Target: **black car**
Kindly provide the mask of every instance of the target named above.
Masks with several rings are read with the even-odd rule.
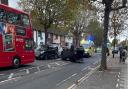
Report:
[[[119,50],[118,46],[117,48],[116,46],[114,49],[113,47],[112,54],[118,54]]]
[[[73,51],[69,50],[71,49],[65,48],[64,48],[61,54],[62,61],[63,60],[68,60],[72,62],[74,62],[81,61],[81,60],[84,56],[84,49],[80,47],[78,48],[77,48]]]
[[[45,60],[50,59],[54,59],[58,58],[58,56],[57,49],[52,47],[46,46],[48,47],[44,46],[41,46],[35,49],[35,53],[36,59],[44,60],[43,59]]]

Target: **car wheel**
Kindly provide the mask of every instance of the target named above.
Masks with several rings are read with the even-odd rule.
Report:
[[[20,59],[18,58],[14,58],[12,62],[13,62],[13,68],[18,68],[20,65]]]

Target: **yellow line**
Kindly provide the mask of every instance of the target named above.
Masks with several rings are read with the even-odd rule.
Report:
[[[90,72],[80,79],[75,82],[77,83],[72,85],[68,88],[66,89],[75,89],[75,87],[79,85],[90,76],[97,70],[95,69],[97,69],[101,66],[99,65],[95,68],[93,69],[95,70],[90,71]]]

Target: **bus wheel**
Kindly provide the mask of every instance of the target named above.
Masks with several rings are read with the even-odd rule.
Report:
[[[18,68],[20,65],[20,59],[18,58],[14,58],[13,61],[13,66],[14,68]]]

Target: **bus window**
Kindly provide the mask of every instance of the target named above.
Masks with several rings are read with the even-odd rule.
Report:
[[[11,12],[7,12],[7,22],[13,24],[19,24],[20,16],[17,14]]]
[[[16,26],[16,35],[25,36],[26,34],[26,29],[25,29],[21,27]]]
[[[22,25],[26,27],[27,25],[28,27],[30,23],[29,18],[27,15],[21,15],[22,21]]]
[[[4,51],[14,51],[14,45],[13,36],[11,35],[5,35],[4,38]]]
[[[33,48],[33,40],[31,39],[26,39],[25,44],[25,49],[28,50],[32,50]]]
[[[2,21],[2,22],[6,20],[6,14],[4,10],[2,9],[0,9],[0,21]]]

